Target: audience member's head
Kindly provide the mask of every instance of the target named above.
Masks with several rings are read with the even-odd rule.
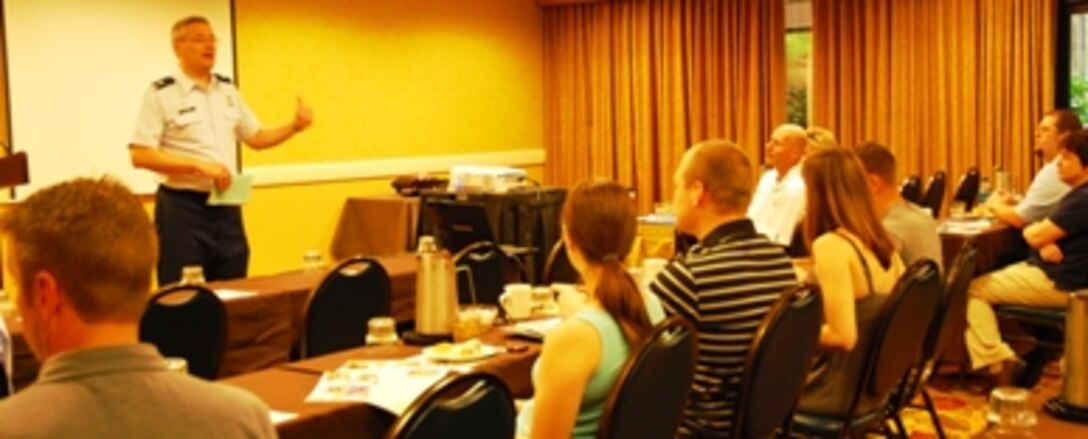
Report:
[[[856,147],[855,152],[862,164],[868,177],[867,179],[876,197],[886,196],[889,192],[898,195],[897,182],[897,164],[894,156],[889,149],[878,143],[869,141]]]
[[[563,236],[571,262],[590,286],[596,285],[592,297],[619,322],[628,340],[633,343],[649,332],[651,326],[639,288],[634,280],[627,272],[623,262],[633,246],[637,229],[637,213],[635,203],[627,188],[610,181],[582,182],[569,192],[562,214]]]
[[[1035,134],[1035,144],[1034,149],[1036,153],[1041,154],[1044,159],[1048,161],[1054,158],[1059,152],[1059,147],[1058,142],[1061,136],[1067,133],[1082,130],[1082,123],[1077,115],[1073,112],[1067,109],[1058,109],[1050,112],[1045,115],[1038,124]]]
[[[700,238],[729,218],[745,216],[754,188],[754,173],[747,156],[732,141],[712,140],[693,145],[684,155],[674,175],[674,187],[673,203],[677,219],[676,230]]]
[[[809,140],[803,127],[792,124],[784,124],[775,129],[770,140],[767,144],[765,150],[765,162],[781,174],[784,174],[799,163],[805,155]]]
[[[836,148],[840,146],[834,133],[830,130],[826,128],[814,126],[806,128],[806,136],[808,141],[806,154],[809,154],[819,149],[826,148]]]
[[[4,262],[14,281],[16,304],[24,319],[24,328],[28,342],[38,358],[43,360],[58,352],[81,347],[86,337],[94,336],[94,328],[120,328],[135,341],[135,328],[146,304],[152,284],[152,270],[157,259],[157,245],[154,228],[139,201],[126,187],[111,179],[92,179],[80,178],[40,190],[10,210],[1,224],[6,240]]]
[[[1058,167],[1059,176],[1062,181],[1075,188],[1088,181],[1088,130],[1076,130],[1062,135],[1058,143],[1060,147]]]
[[[886,267],[894,253],[894,245],[879,219],[863,165],[852,150],[839,148],[817,150],[804,161],[803,176],[806,184],[807,210],[804,221],[805,239],[810,249],[814,240],[821,235],[842,228],[852,233],[874,252]]]

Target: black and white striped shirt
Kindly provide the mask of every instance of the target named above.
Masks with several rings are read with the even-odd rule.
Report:
[[[680,315],[695,324],[698,331],[698,356],[692,390],[679,431],[679,437],[728,437],[731,432],[743,366],[754,334],[770,308],[786,289],[797,282],[792,263],[784,249],[756,232],[750,219],[742,219],[723,224],[709,234],[686,254],[676,258],[657,277],[651,285],[652,291],[659,296],[668,313]]]

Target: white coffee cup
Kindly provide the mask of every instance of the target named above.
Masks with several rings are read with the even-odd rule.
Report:
[[[520,283],[518,284],[509,284],[504,287],[504,293],[499,297],[499,301],[509,318],[520,319],[527,318],[531,315],[532,307],[532,285]]]
[[[668,264],[668,260],[663,258],[645,258],[642,265],[641,276],[641,282],[644,284],[651,284],[656,277],[666,266]]]

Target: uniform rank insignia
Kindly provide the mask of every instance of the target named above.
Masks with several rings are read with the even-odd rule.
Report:
[[[175,79],[171,76],[167,76],[153,82],[153,86],[158,90],[160,90],[171,85],[175,83]]]

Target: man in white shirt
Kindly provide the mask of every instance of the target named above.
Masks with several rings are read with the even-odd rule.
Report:
[[[1054,209],[1058,203],[1070,190],[1069,186],[1062,182],[1058,176],[1057,163],[1059,152],[1058,140],[1063,134],[1079,131],[1083,126],[1077,115],[1069,110],[1055,110],[1045,115],[1040,122],[1035,133],[1034,151],[1041,156],[1044,165],[1035,176],[1024,197],[1020,202],[1013,205],[1013,199],[1004,194],[996,194],[987,201],[987,207],[992,211],[995,218],[1004,223],[1020,228],[1047,217]]]
[[[790,123],[777,127],[765,148],[765,162],[771,168],[764,172],[759,182],[747,214],[755,225],[757,231],[767,236],[771,241],[784,246],[789,246],[795,229],[803,214],[805,206],[805,186],[801,174],[801,161],[804,156],[808,142],[805,130],[801,127]]]

